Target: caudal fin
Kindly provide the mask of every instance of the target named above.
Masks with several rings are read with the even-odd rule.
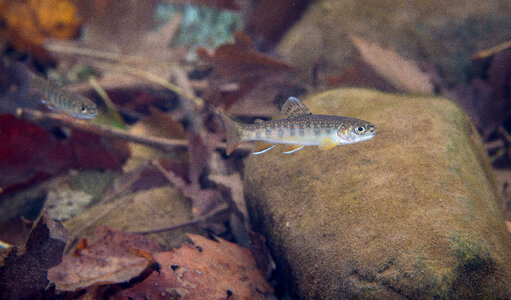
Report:
[[[224,124],[224,125],[226,132],[227,139],[226,146],[226,151],[227,155],[230,155],[236,147],[240,144],[241,144],[241,129],[240,129],[238,124],[229,117],[223,113],[220,114],[220,115]]]

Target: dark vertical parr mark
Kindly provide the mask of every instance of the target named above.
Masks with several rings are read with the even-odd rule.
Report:
[[[305,126],[301,124],[299,126],[299,134],[300,136],[304,136],[305,132]]]

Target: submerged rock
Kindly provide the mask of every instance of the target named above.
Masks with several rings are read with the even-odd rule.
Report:
[[[322,93],[305,102],[313,113],[333,114],[364,119],[375,124],[377,133],[372,140],[333,148],[327,151],[320,151],[315,147],[307,147],[290,155],[283,154],[279,146],[262,155],[252,156],[246,160],[245,175],[246,196],[256,230],[261,230],[267,235],[270,247],[281,271],[281,277],[300,298],[314,299],[363,298],[511,298],[511,242],[499,207],[493,172],[476,130],[464,112],[451,102],[444,99],[385,94],[368,90],[346,89]]]
[[[390,1],[384,0],[354,1],[350,0],[319,0],[311,4],[303,16],[285,36],[279,46],[280,53],[292,62],[306,70],[311,70],[318,61],[334,66],[333,72],[351,62],[355,50],[347,34],[351,33],[387,48],[393,48],[400,54],[409,59],[431,62],[438,66],[444,78],[451,84],[462,83],[467,76],[466,71],[471,63],[470,57],[477,51],[491,47],[510,39],[511,13],[511,1],[489,0],[483,2],[474,0],[435,1],[405,0]]]

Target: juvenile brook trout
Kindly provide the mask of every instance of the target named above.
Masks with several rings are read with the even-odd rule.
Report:
[[[306,106],[297,98],[290,97],[284,104],[281,110],[282,115],[286,118],[275,120],[254,122],[254,124],[246,124],[237,122],[233,120],[225,115],[221,115],[226,129],[227,141],[227,155],[230,155],[235,148],[243,142],[250,141],[262,141],[268,143],[255,150],[252,154],[261,154],[275,147],[275,144],[290,144],[284,153],[288,154],[299,150],[306,146],[316,145],[322,150],[328,150],[338,145],[354,143],[368,140],[374,137],[376,133],[374,125],[366,121],[353,118],[329,115],[320,115],[312,114]]]
[[[59,112],[63,112],[75,117],[85,119],[92,119],[98,114],[97,106],[93,101],[79,94],[71,92],[60,87],[57,84],[50,80],[46,80],[35,75],[32,75],[30,82],[31,82],[31,88],[35,89],[41,97],[41,102],[45,104],[48,108]]]

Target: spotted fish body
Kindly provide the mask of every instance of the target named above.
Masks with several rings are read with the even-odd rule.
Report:
[[[253,124],[245,124],[236,122],[226,116],[222,116],[226,128],[227,136],[227,154],[229,155],[240,143],[250,141],[260,141],[270,144],[258,148],[253,154],[258,154],[263,153],[273,148],[277,144],[290,144],[284,153],[291,153],[299,150],[306,146],[311,146],[316,145],[324,151],[339,145],[353,143],[371,139],[375,134],[375,126],[368,122],[358,119],[329,115],[314,115],[308,109],[298,98],[290,97],[285,103],[282,108],[282,114],[288,117],[283,119],[257,122]]]
[[[54,82],[43,79],[33,75],[30,86],[37,90],[41,97],[41,102],[51,109],[59,112],[63,112],[75,117],[85,119],[93,119],[97,114],[97,105],[91,100],[79,94],[68,91],[56,85]]]

